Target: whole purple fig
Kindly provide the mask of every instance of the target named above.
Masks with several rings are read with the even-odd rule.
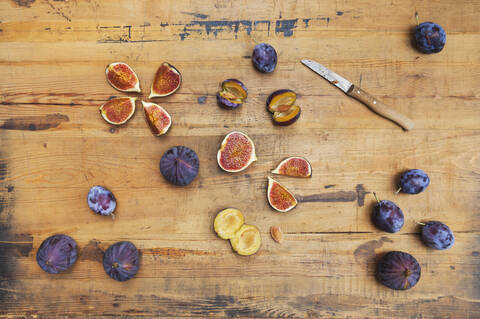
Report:
[[[398,251],[393,251],[384,255],[377,265],[377,280],[384,285],[392,289],[399,290],[404,290],[409,289],[415,285],[419,281],[421,273],[421,267],[415,258],[411,255],[407,253]]]
[[[119,281],[125,281],[130,279],[134,277],[137,272],[139,268],[139,254],[137,249],[133,243],[126,241],[121,241],[123,242],[118,242],[110,246],[106,251],[103,258],[103,264],[105,272],[113,279]]]
[[[37,262],[42,269],[43,270],[48,273],[55,274],[66,270],[72,266],[77,259],[77,244],[70,236],[59,234],[50,237],[43,241],[38,250],[36,256]]]
[[[183,146],[175,146],[165,152],[160,161],[160,170],[165,179],[171,183],[178,186],[185,186],[191,183],[198,174],[199,168],[199,160],[197,154],[190,148]]]

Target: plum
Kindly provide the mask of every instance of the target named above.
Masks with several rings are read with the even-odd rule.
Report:
[[[427,54],[436,53],[440,52],[444,47],[446,42],[446,33],[443,28],[439,25],[435,23],[431,22],[424,22],[418,25],[418,15],[416,15],[417,21],[417,27],[415,28],[414,35],[415,40],[418,50],[422,52]]]
[[[443,250],[448,249],[452,247],[454,243],[454,235],[450,228],[445,224],[438,221],[430,221],[424,224],[420,223],[423,227],[422,228],[421,237],[423,242],[429,247],[439,250]]]
[[[248,91],[245,85],[240,81],[236,79],[225,79],[221,84],[221,91],[217,92],[216,96],[217,98],[217,103],[223,108],[231,110],[240,107],[247,97],[248,95]]]
[[[91,210],[97,214],[104,216],[112,215],[116,208],[116,201],[115,197],[111,191],[102,186],[93,186],[90,190],[87,196],[87,202]]]
[[[421,267],[415,258],[411,255],[407,253],[398,251],[391,251],[384,255],[378,263],[376,275],[380,283],[392,289],[399,290],[404,290],[409,289],[415,285],[419,281],[421,274]]]
[[[404,216],[402,210],[393,202],[388,200],[384,200],[378,201],[375,192],[374,195],[377,200],[377,204],[374,206],[372,216],[373,223],[380,229],[387,232],[394,233],[398,232],[404,224]]]
[[[399,187],[399,191],[409,194],[416,194],[420,193],[425,190],[428,186],[430,182],[429,176],[423,171],[419,169],[414,169],[403,172],[400,177]]]
[[[175,146],[166,151],[163,155],[160,161],[160,170],[165,179],[171,183],[178,186],[186,186],[192,182],[198,174],[199,170],[199,160],[197,154],[190,148],[183,146]]]
[[[36,256],[37,262],[41,268],[43,270],[48,273],[55,274],[66,270],[72,266],[77,259],[77,244],[71,237],[62,234],[58,234],[50,237],[43,241],[38,250]]]
[[[126,281],[134,277],[137,272],[139,268],[139,254],[137,249],[133,243],[126,241],[121,241],[123,242],[118,242],[110,246],[106,251],[103,257],[103,264],[105,272],[113,279],[119,281]]]
[[[277,62],[277,54],[274,48],[269,44],[265,43],[261,43],[256,45],[253,51],[252,57],[252,61],[255,67],[261,72],[265,73],[269,73],[273,72],[276,66]]]

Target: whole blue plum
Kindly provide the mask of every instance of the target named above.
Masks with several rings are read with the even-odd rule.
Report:
[[[435,23],[431,22],[423,22],[416,27],[414,34],[417,47],[421,52],[429,54],[433,53],[437,53],[441,51],[444,47],[446,42],[446,33],[443,28],[439,25]]]
[[[428,247],[440,250],[444,250],[449,248],[453,246],[454,242],[454,237],[453,233],[449,227],[445,224],[438,221],[429,221],[423,226],[421,236],[423,241]]]
[[[375,225],[380,229],[387,232],[394,233],[398,232],[404,224],[404,216],[402,210],[394,203],[388,200],[381,200],[374,206],[373,210],[372,219]]]
[[[261,43],[256,45],[253,51],[252,57],[252,61],[255,67],[261,72],[265,73],[269,73],[273,72],[276,66],[277,62],[277,54],[274,48],[270,45],[266,43]]]
[[[405,172],[401,174],[400,179],[399,186],[401,191],[408,194],[416,194],[420,193],[425,190],[428,186],[430,182],[429,176],[423,171],[418,169],[412,169]]]

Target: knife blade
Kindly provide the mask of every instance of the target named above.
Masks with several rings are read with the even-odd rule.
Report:
[[[346,94],[358,100],[364,104],[377,114],[392,121],[407,131],[412,129],[414,126],[414,121],[390,108],[362,89],[356,86],[341,76],[315,61],[305,59],[300,62],[341,90]]]

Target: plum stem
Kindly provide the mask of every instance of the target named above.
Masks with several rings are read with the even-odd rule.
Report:
[[[400,187],[393,193],[396,195],[403,189]]]
[[[417,26],[419,25],[419,19],[418,12],[415,12],[415,15]]]
[[[426,224],[421,222],[416,222],[417,224],[422,226],[426,226]]]
[[[375,198],[375,200],[378,202],[376,203],[380,203],[380,202],[375,192],[373,192],[373,194]]]

